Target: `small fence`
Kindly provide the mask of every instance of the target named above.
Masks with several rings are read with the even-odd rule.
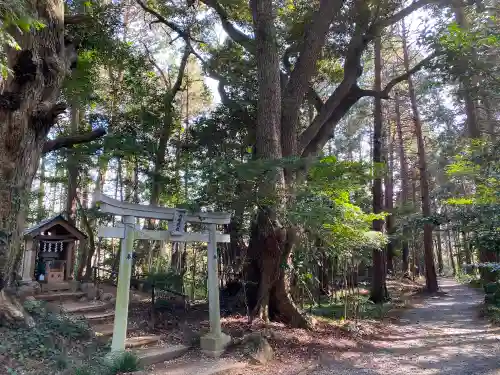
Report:
[[[166,309],[173,310],[183,309],[185,311],[189,310],[190,304],[188,296],[180,292],[170,289],[168,283],[164,281],[154,280],[148,280],[146,275],[137,275],[131,278],[130,284],[132,288],[145,293],[149,292],[151,297],[151,306],[153,311]],[[93,280],[94,284],[104,283],[110,285],[117,286],[118,274],[116,271],[98,267],[93,267]]]

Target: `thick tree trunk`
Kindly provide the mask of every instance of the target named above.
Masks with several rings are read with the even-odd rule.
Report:
[[[39,181],[40,181],[39,189],[37,193],[37,206],[36,221],[39,222],[45,217],[44,199],[45,197],[45,171],[46,167],[45,162],[45,158],[42,157],[40,167]]]
[[[381,303],[387,300],[388,296],[386,284],[385,249],[373,249],[373,273],[370,299],[377,303]],[[382,161],[382,108],[380,95],[374,98],[374,121],[373,144],[373,162],[375,170]],[[376,215],[382,213],[383,209],[382,177],[376,173],[373,183],[373,211]],[[375,54],[375,79],[374,90],[381,91],[381,41],[379,36],[375,40],[374,56]],[[382,232],[384,223],[383,220],[373,220],[373,230]]]
[[[401,205],[403,208],[407,208],[409,201],[409,176],[407,160],[405,153],[405,149],[404,142],[401,119],[399,95],[399,92],[395,92],[394,102],[395,104],[396,128],[398,137],[399,151],[400,167],[401,189]],[[408,228],[403,228],[403,238],[401,242],[402,250],[402,271],[404,276],[408,276],[409,259],[409,246],[408,242],[409,232]]]
[[[253,308],[252,317],[259,315],[267,321],[270,315],[297,327],[310,327],[309,321],[298,310],[291,300],[289,293],[289,279],[282,264],[289,259],[295,240],[295,228],[284,228],[281,224],[277,213],[286,205],[284,170],[277,167],[264,177],[259,189],[259,195],[269,203],[259,209],[252,230],[252,234],[248,252],[245,276],[247,280],[257,287],[257,292],[251,302]],[[282,145],[281,130],[281,76],[275,25],[275,8],[272,0],[252,0],[251,4],[254,24],[257,68],[257,77],[259,85],[259,99],[257,107],[256,144],[256,158],[270,160],[279,160],[282,156],[282,148],[290,149],[291,144]]]
[[[432,223],[429,221],[431,214],[431,203],[429,193],[429,187],[427,167],[424,138],[422,132],[422,126],[414,87],[412,78],[410,75],[407,80],[413,118],[415,129],[415,134],[417,141],[417,146],[419,163],[420,179],[420,186],[422,206],[422,213],[425,221],[424,226],[424,254],[426,281],[426,287],[429,293],[437,292],[438,288],[437,277],[435,269],[433,249]],[[406,32],[403,21],[403,33],[402,37],[403,43],[404,60],[405,70],[409,72],[409,54],[406,37]]]
[[[67,191],[66,212],[69,222],[73,225],[75,225],[76,215],[76,197],[77,193],[78,171],[78,158],[73,149],[69,149],[68,152],[67,162],[68,180]],[[80,111],[74,104],[71,108],[71,113],[70,134],[73,135],[78,133],[80,120]]]
[[[57,102],[63,80],[71,65],[71,45],[64,40],[64,9],[63,2],[57,0],[50,2],[39,2],[33,10],[46,27],[16,36],[20,45],[20,50],[8,49],[7,53],[9,66],[14,74],[3,82],[0,112],[0,230],[7,234],[0,244],[0,290],[10,281],[16,268],[16,264],[20,258],[20,245],[28,202],[28,197],[32,181],[37,169],[47,134],[59,114],[65,110],[66,106]]]
[[[394,229],[394,222],[393,211],[394,207],[393,196],[393,172],[394,164],[392,139],[391,124],[389,121],[386,126],[387,129],[386,134],[386,159],[387,165],[386,170],[387,172],[384,179],[385,193],[385,211],[389,214],[386,219],[386,231],[389,236],[393,235]],[[394,241],[390,238],[386,248],[386,263],[387,273],[393,273],[394,269],[393,263],[394,251]]]
[[[468,63],[467,57],[458,56],[458,66],[461,74],[460,76],[461,96],[464,98],[468,133],[470,138],[479,138],[481,135],[478,118],[478,104],[476,99],[477,93],[474,93],[474,81],[477,77],[471,77],[467,72],[467,67]],[[455,19],[459,27],[468,32],[469,27],[465,12],[465,4],[463,0],[453,0],[452,5],[455,16]]]

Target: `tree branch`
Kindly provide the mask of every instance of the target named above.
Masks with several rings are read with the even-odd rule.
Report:
[[[175,82],[171,90],[171,95],[173,99],[179,90],[180,90],[184,76],[187,63],[192,50],[192,47],[188,44],[186,44],[181,61],[181,62],[179,66],[179,71]]]
[[[102,137],[106,134],[106,130],[103,128],[99,128],[90,132],[82,134],[78,134],[70,136],[57,137],[56,139],[52,140],[47,140],[44,145],[42,150],[42,154],[46,154],[50,152],[55,151],[62,148],[68,148],[74,145],[83,143],[87,143]]]
[[[415,11],[425,6],[430,4],[439,2],[439,0],[417,0],[412,3],[390,17],[382,19],[376,23],[377,27],[382,28],[392,25],[400,21]]]
[[[250,53],[253,54],[255,53],[255,45],[253,39],[245,34],[239,30],[229,21],[229,17],[227,13],[218,2],[217,0],[201,0],[204,4],[215,11],[219,17],[221,23],[224,30],[234,42],[238,43]]]
[[[432,61],[432,59],[438,55],[436,51],[422,60],[411,69],[403,74],[394,78],[385,86],[383,90],[379,92],[375,90],[363,89],[359,89],[362,96],[370,96],[374,97],[379,96],[383,99],[389,99],[389,93],[397,84],[406,80],[412,75],[419,71]]]
[[[67,14],[69,15],[64,15],[64,24],[67,25],[71,25],[80,24],[90,20],[91,16],[88,14],[77,14],[71,15]]]
[[[141,0],[136,0],[136,1],[144,11],[156,17],[159,22],[164,24],[178,34],[185,40],[193,40],[197,42],[201,43],[204,41],[192,39],[190,35],[189,30],[185,30],[180,26],[168,20],[155,10],[149,7]]]
[[[317,112],[319,113],[323,108],[324,103],[314,88],[310,87],[306,95],[309,102],[313,104]]]
[[[145,43],[143,43],[143,47],[144,47],[147,54],[148,59],[153,66],[157,69],[161,76],[166,88],[170,89],[171,84],[170,83],[170,82],[162,68],[160,67],[154,58],[153,55]]]

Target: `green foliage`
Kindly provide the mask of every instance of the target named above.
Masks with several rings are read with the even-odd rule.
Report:
[[[28,33],[40,29],[44,27],[43,23],[39,22],[28,7],[28,3],[16,0],[4,0],[0,2],[0,18],[1,22],[0,27],[0,45],[9,47],[17,50],[21,49],[16,38],[19,34]],[[7,49],[3,47],[0,51],[0,73],[4,80],[11,72],[8,66],[7,57]]]
[[[171,269],[163,272],[157,272],[148,274],[146,279],[149,284],[155,284],[159,288],[164,288],[180,292],[182,292],[183,288],[183,281],[182,276],[178,274],[175,270]]]
[[[133,372],[139,370],[141,367],[139,362],[139,358],[133,353],[127,351],[122,353],[121,353],[113,358],[109,366],[104,375],[117,375],[117,374]]]

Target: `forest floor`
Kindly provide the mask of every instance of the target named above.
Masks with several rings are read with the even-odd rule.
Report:
[[[500,374],[500,328],[492,326],[479,317],[479,307],[484,297],[481,291],[458,283],[450,279],[440,279],[442,292],[438,295],[426,298],[418,305],[403,313],[398,322],[386,325],[385,334],[379,333],[377,338],[371,338],[355,349],[329,356],[323,356],[320,364],[316,370],[304,373],[311,375],[337,374],[342,375],[358,374],[363,375],[380,375],[412,374],[427,375],[435,374],[444,375],[491,375]]]

